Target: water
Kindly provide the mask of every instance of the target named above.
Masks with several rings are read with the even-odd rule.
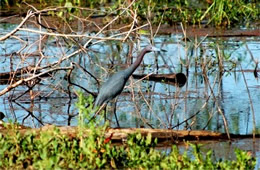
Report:
[[[254,109],[256,129],[259,129],[260,125],[259,108],[260,103],[258,101],[260,96],[258,79],[254,77],[253,72],[255,65],[249,52],[250,51],[255,61],[259,61],[260,44],[259,39],[250,37],[246,39],[232,38],[224,40],[217,38],[207,38],[196,48],[195,42],[199,42],[205,37],[200,37],[196,39],[192,38],[185,43],[182,35],[162,35],[155,37],[155,45],[168,51],[160,54],[149,53],[145,56],[144,61],[134,74],[163,73],[161,74],[182,72],[188,75],[188,80],[185,86],[180,88],[167,84],[149,81],[137,81],[132,79],[128,82],[123,94],[119,96],[116,109],[122,127],[126,127],[147,126],[140,119],[138,112],[152,123],[154,127],[163,128],[167,128],[190,117],[200,109],[206,101],[207,97],[211,95],[206,107],[202,109],[196,118],[190,121],[194,121],[190,129],[204,129],[224,132],[222,117],[217,111],[218,107],[225,115],[228,121],[230,132],[238,134],[251,134],[253,129],[253,114],[252,109]],[[29,87],[23,86],[19,87],[1,97],[2,101],[1,109],[6,115],[7,119],[16,119],[20,123],[27,113],[26,109],[32,109],[33,114],[37,117],[39,116],[43,124],[48,123],[56,123],[62,125],[66,125],[68,116],[67,114],[69,98],[66,92],[68,83],[64,77],[65,71],[59,71],[50,78],[43,78],[40,84],[34,87],[35,99],[32,104],[29,93],[25,94],[14,102],[10,101],[24,92]],[[91,51],[86,54],[81,54],[74,57],[69,61],[62,62],[61,66],[69,66],[70,61],[77,62],[103,81],[107,79],[108,75],[123,68],[127,67],[126,62],[128,53],[129,45],[116,42],[112,43],[101,43],[90,47]],[[34,44],[26,46],[17,56],[15,53],[23,48],[24,44],[15,39],[10,39],[0,43],[1,55],[1,72],[8,72],[11,66],[13,70],[39,62],[40,57],[37,42],[39,35],[31,33],[19,31],[17,34],[29,44]],[[59,45],[54,44],[55,40],[49,38],[43,49],[45,58],[41,60],[40,66],[48,65],[71,53],[77,49],[74,45],[72,48],[67,48],[65,42],[60,40],[58,41]],[[94,79],[84,73],[79,69],[74,69],[72,76],[72,82],[79,84],[91,91],[97,92],[97,85]],[[13,24],[8,27],[2,24],[1,29],[2,35],[13,29]],[[223,69],[219,67],[218,55],[222,56],[223,64]],[[25,125],[32,126],[33,119],[24,120]],[[146,38],[142,36],[141,46],[148,44]],[[74,114],[76,110],[72,103],[69,113]],[[72,119],[71,124],[76,126],[77,122],[76,117]],[[203,75],[206,72],[209,83],[205,82]],[[138,50],[135,46],[133,56],[137,56]],[[219,69],[224,70],[223,76],[219,76]],[[205,127],[210,116],[213,116],[207,127]],[[3,84],[0,89],[4,89],[7,85]],[[247,87],[249,88],[250,98],[247,91]],[[135,82],[134,87],[129,83]],[[211,93],[212,88],[214,92],[214,97]],[[36,122],[36,127],[41,125]],[[241,68],[246,71],[241,72]],[[17,103],[26,108],[22,108]],[[116,122],[112,121],[112,126]],[[244,81],[243,74],[246,76]],[[253,107],[250,104],[251,100]]]
[[[256,130],[259,134],[260,126],[260,102],[260,83],[254,75],[255,61],[260,61],[260,37],[234,38],[219,38],[189,37],[186,42],[182,34],[175,35],[158,35],[154,40],[156,47],[168,50],[160,54],[150,53],[146,55],[140,67],[136,70],[135,74],[161,73],[161,74],[182,72],[188,75],[188,80],[185,86],[181,88],[163,83],[148,81],[138,81],[131,78],[123,92],[118,98],[116,106],[116,112],[121,127],[148,127],[144,119],[155,128],[170,128],[183,121],[198,112],[197,116],[174,129],[203,129],[221,132],[225,132],[223,117],[219,110],[224,114],[227,120],[229,132],[236,134],[252,134],[254,127],[254,120]],[[77,110],[75,106],[76,98],[70,99],[67,92],[68,82],[66,78],[66,71],[58,71],[50,77],[44,77],[33,89],[34,100],[31,100],[32,94],[26,93],[17,100],[11,101],[28,89],[26,85],[20,86],[0,97],[0,111],[4,112],[6,116],[5,120],[11,119],[30,127],[39,127],[45,124],[69,125],[77,125]],[[69,66],[72,61],[78,63],[98,78],[105,82],[109,74],[126,67],[127,57],[131,42],[124,43],[112,41],[97,44],[90,47],[90,51],[75,56],[61,63],[60,67]],[[40,55],[38,51],[39,35],[21,31],[16,33],[23,41],[12,38],[0,43],[0,72],[6,72],[30,65],[34,65],[40,61]],[[61,38],[49,37],[42,42],[42,50],[44,55],[39,66],[46,66],[75,51],[78,47],[67,43]],[[72,73],[72,81],[93,92],[97,92],[98,87],[95,80],[77,68]],[[117,126],[113,113],[114,102],[111,102],[107,109],[107,116],[111,121],[111,127]],[[1,36],[13,29],[15,25],[0,24],[0,30]],[[140,46],[148,45],[148,41],[146,37],[141,37]],[[139,48],[134,43],[133,56],[137,56]],[[2,83],[0,90],[8,86]],[[72,87],[71,92],[80,88]],[[259,156],[259,149],[255,155]],[[223,77],[218,73],[223,72]],[[208,81],[205,81],[205,74]]]

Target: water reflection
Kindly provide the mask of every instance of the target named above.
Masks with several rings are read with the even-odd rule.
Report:
[[[254,61],[259,61],[260,45],[259,37],[253,38],[232,38],[228,39],[199,37],[186,40],[182,35],[161,35],[154,38],[156,46],[168,51],[161,54],[150,53],[145,56],[143,62],[135,73],[140,75],[149,74],[166,74],[183,72],[187,77],[187,83],[181,88],[162,82],[156,82],[145,80],[141,81],[130,78],[124,91],[116,101],[111,102],[107,108],[107,118],[111,120],[111,127],[117,127],[113,112],[117,114],[121,127],[147,127],[148,123],[157,128],[194,129],[201,129],[225,132],[223,120],[225,115],[230,133],[243,134],[251,134],[253,130],[253,123],[251,101],[254,108],[256,127],[259,132],[260,124],[259,110],[260,106],[259,100],[260,94],[258,81],[254,76],[253,71],[255,67]],[[40,82],[33,87],[26,85],[20,86],[1,97],[2,101],[0,110],[6,114],[5,120],[10,119],[15,120],[27,126],[38,127],[48,123],[60,125],[77,125],[77,111],[75,107],[76,97],[73,93],[80,88],[69,86],[66,75],[69,71],[59,71],[51,73],[50,77],[41,77]],[[46,36],[45,45],[42,51],[46,57],[41,59],[37,46],[37,34],[19,31],[19,35],[27,44],[34,44],[23,49],[23,43],[15,39],[10,39],[4,42],[0,42],[0,52],[1,72],[6,72],[32,64],[36,65],[41,60],[40,66],[43,66],[59,60],[61,56],[65,56],[76,50],[78,46],[70,46],[62,39],[55,39]],[[131,42],[122,43],[114,42],[101,43],[91,46],[86,53],[82,53],[66,61],[62,62],[61,66],[69,66],[71,62],[78,63],[101,81],[105,81],[108,75],[126,67],[133,59],[130,54],[137,55],[139,47]],[[94,93],[98,92],[98,84],[94,79],[76,66],[71,75],[71,81]],[[12,25],[8,27],[0,27],[0,32],[4,34],[12,29]],[[244,73],[251,97],[250,101],[243,76]],[[148,44],[145,37],[141,37],[141,46]],[[7,85],[1,84],[0,89],[4,89]],[[246,71],[241,73],[240,65]],[[21,96],[26,90],[26,94]]]

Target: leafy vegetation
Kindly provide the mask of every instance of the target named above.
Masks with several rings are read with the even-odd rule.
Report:
[[[159,1],[156,0],[152,1],[138,1],[137,4],[139,10],[139,14],[144,17],[147,16],[147,11],[151,10],[151,11],[155,16],[153,20],[155,22],[161,21],[161,17],[163,17],[162,22],[172,25],[174,23],[179,22],[197,24],[201,24],[204,20],[208,24],[212,23],[216,26],[231,26],[237,23],[242,24],[244,23],[238,22],[242,20],[248,23],[248,22],[253,20],[257,20],[259,15],[259,10],[257,10],[256,3],[248,3],[244,0],[235,0],[237,1],[229,0],[218,0],[208,1],[208,3],[202,2],[198,0],[196,2],[192,1],[185,0],[167,1],[169,0]]]
[[[240,0],[195,0],[177,0],[173,1],[165,0],[145,0],[141,1],[136,1],[133,5],[133,9],[137,11],[138,17],[141,21],[151,20],[155,24],[161,23],[172,25],[181,22],[185,24],[212,24],[215,26],[221,26],[228,27],[233,26],[236,24],[242,24],[248,26],[250,22],[259,20],[260,11],[258,9],[259,5],[256,1]],[[69,8],[68,12],[81,14],[80,12],[72,7],[88,7],[94,9],[101,9],[99,14],[112,14],[110,13],[118,14],[120,8],[129,5],[130,1],[112,0],[89,0],[85,1],[77,0],[60,0],[56,1],[40,0],[41,8],[45,7],[49,5],[54,6],[63,6]],[[1,6],[6,6],[10,8],[11,4],[14,5],[20,5],[20,3],[16,1],[2,1]],[[122,21],[129,19],[125,16],[127,18],[122,18]],[[61,15],[62,11],[58,13]]]
[[[47,169],[60,168],[65,169],[72,168],[70,169],[87,168],[91,169],[102,168],[137,168],[141,169],[145,168],[168,169],[240,169],[253,169],[257,161],[248,153],[240,150],[236,150],[236,154],[237,160],[232,161],[228,160],[224,161],[220,160],[216,162],[212,161],[212,150],[205,154],[201,153],[199,145],[189,144],[193,149],[193,153],[189,155],[187,151],[181,154],[177,146],[173,145],[170,153],[165,153],[155,148],[157,140],[152,140],[151,134],[144,138],[139,134],[130,135],[125,143],[120,146],[116,146],[112,144],[110,138],[105,138],[105,133],[108,126],[106,124],[102,126],[96,126],[94,121],[87,124],[85,123],[92,112],[91,106],[85,109],[85,102],[89,102],[94,99],[86,98],[80,93],[78,104],[80,121],[79,132],[74,137],[70,137],[61,133],[58,128],[48,131],[42,131],[41,133],[29,132],[22,134],[18,131],[16,125],[12,125],[8,134],[0,134],[0,168],[24,168]],[[86,136],[86,128],[90,129]]]

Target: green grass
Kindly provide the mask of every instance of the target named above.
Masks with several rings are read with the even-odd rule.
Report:
[[[188,25],[200,25],[206,23],[206,26],[210,24],[217,27],[231,27],[238,25],[249,26],[251,22],[259,21],[260,9],[259,11],[260,6],[257,1],[239,0],[208,0],[208,2],[205,0],[176,0],[172,1],[166,0],[144,0],[140,1],[136,1],[133,5],[132,12],[136,9],[138,16],[138,20],[146,23],[148,18],[155,24],[159,24],[159,23],[172,25],[181,23]],[[58,0],[54,1],[44,0],[39,1],[41,9],[48,6],[63,6],[68,8],[69,10],[60,11],[56,13],[60,16],[68,12],[78,16],[85,12],[83,12],[73,7],[86,7],[99,10],[102,9],[100,14],[119,14],[119,12],[129,5],[129,1],[115,0],[88,0],[84,1],[78,0]],[[4,8],[16,5],[17,6],[21,5],[21,1],[2,1],[0,7]],[[125,15],[120,18],[123,23],[129,22],[130,17],[129,15]],[[35,3],[35,1],[27,1],[27,3]],[[98,12],[94,14],[98,16]]]

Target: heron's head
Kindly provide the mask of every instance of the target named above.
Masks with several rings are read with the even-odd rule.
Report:
[[[149,45],[145,47],[145,50],[148,52],[158,52],[161,50],[151,45]]]

